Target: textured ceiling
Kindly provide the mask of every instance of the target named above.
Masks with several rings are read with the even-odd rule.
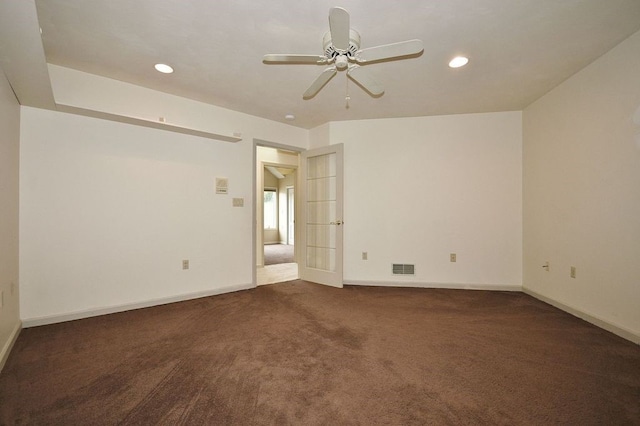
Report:
[[[199,0],[36,0],[47,62],[112,78],[304,128],[311,128],[329,121],[516,110],[520,110],[640,29],[640,0],[407,0],[396,2],[376,0],[344,1],[339,4],[350,12],[352,27],[361,33],[363,48],[417,38],[423,41],[425,48],[421,57],[366,65],[386,90],[383,96],[374,99],[340,73],[312,100],[303,100],[301,95],[325,67],[316,65],[266,65],[262,63],[263,54],[271,53],[322,54],[322,36],[328,29],[328,11],[337,4],[320,0],[283,0],[276,2],[249,0],[221,1]],[[457,54],[467,55],[471,62],[464,68],[453,70],[446,65]],[[175,74],[165,75],[155,72],[153,65],[160,61],[174,66]],[[349,110],[344,106],[347,89],[351,98]],[[296,120],[288,123],[283,116],[295,113]]]

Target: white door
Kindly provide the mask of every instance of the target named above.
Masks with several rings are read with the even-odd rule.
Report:
[[[300,205],[304,226],[300,234],[302,255],[299,262],[300,277],[304,280],[337,287],[343,287],[343,222],[342,218],[343,208],[343,145],[339,144],[303,152],[301,156],[301,177],[302,189],[300,193],[302,199]]]

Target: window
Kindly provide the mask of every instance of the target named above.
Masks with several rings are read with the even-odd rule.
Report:
[[[277,194],[275,189],[264,189],[264,229],[277,229],[277,219],[278,215],[277,204]]]

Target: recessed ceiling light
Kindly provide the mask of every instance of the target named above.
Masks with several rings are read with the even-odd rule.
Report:
[[[469,61],[468,57],[458,56],[454,58],[449,62],[449,67],[454,68],[458,68],[466,65]]]
[[[168,65],[159,63],[155,65],[155,69],[160,72],[163,73],[168,74],[173,72],[174,71],[172,67]]]
[[[295,120],[295,115],[291,114],[286,114],[285,117],[286,120],[291,121]]]

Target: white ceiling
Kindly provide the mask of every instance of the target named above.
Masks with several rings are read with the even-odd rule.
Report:
[[[345,108],[347,78],[342,71],[312,100],[302,100],[302,94],[325,67],[316,65],[266,65],[262,63],[263,54],[272,53],[322,54],[322,36],[328,29],[328,11],[336,3],[323,0],[282,0],[275,2],[252,0],[217,1],[205,0],[36,0],[37,10],[47,62],[112,78],[304,128],[311,128],[329,121],[516,110],[520,110],[640,29],[640,0],[406,0],[394,2],[379,0],[343,0],[339,5],[350,12],[352,27],[361,33],[363,48],[417,38],[424,42],[424,53],[416,58],[366,65],[387,90],[381,98],[373,98],[350,81],[350,109]],[[467,67],[455,70],[448,68],[448,60],[459,53],[471,58]],[[170,75],[159,74],[152,66],[159,62],[169,63],[176,71]],[[296,114],[296,120],[290,123],[283,118],[288,113]]]

